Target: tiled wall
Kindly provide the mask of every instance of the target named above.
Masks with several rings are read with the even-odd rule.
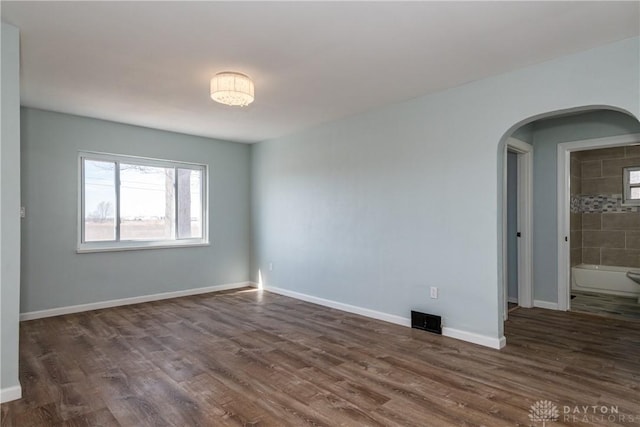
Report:
[[[582,253],[582,261],[586,264],[594,264],[631,267],[640,267],[640,213],[582,213],[582,242],[583,246]]]
[[[572,241],[571,265],[578,263],[633,267],[640,268],[640,212],[637,207],[621,207],[623,189],[622,168],[629,166],[640,166],[640,146],[628,146],[578,152],[572,155],[571,162],[572,175],[571,179],[572,189],[571,237]],[[577,255],[578,247],[581,247],[581,256]],[[572,190],[575,182],[576,193]]]
[[[635,146],[618,147],[595,150],[582,151],[577,153],[582,165],[581,171],[582,183],[582,190],[581,194],[594,195],[603,195],[622,194],[622,167],[640,165],[640,145]]]

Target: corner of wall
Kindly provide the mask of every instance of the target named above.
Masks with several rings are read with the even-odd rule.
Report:
[[[1,22],[1,82],[2,90],[1,94],[0,183],[0,279],[1,347],[0,400],[3,402],[20,398],[21,390],[19,379],[19,318],[20,284],[20,218],[19,214],[20,204],[20,140],[19,29]]]

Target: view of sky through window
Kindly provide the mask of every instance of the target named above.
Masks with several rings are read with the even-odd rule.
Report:
[[[108,161],[84,159],[84,241],[104,241],[117,240],[115,219],[118,208],[120,213],[120,240],[169,240],[179,238],[202,238],[202,171],[195,169],[140,165],[123,162],[119,164],[120,193],[118,202],[116,191],[116,162]],[[176,186],[178,190],[177,198],[175,192]]]

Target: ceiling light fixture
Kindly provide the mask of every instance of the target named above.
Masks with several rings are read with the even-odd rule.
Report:
[[[249,77],[243,74],[235,72],[222,72],[217,74],[211,79],[210,86],[210,96],[216,102],[231,106],[238,106],[243,107],[248,105],[253,102],[255,98],[254,91],[254,83]]]

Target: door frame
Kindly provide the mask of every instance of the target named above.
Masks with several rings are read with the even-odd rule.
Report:
[[[533,307],[532,278],[532,256],[533,230],[532,211],[533,189],[533,146],[516,138],[511,137],[506,140],[503,155],[502,222],[502,243],[503,275],[502,285],[504,310],[502,319],[506,320],[508,315],[508,294],[507,290],[508,278],[507,269],[508,265],[507,248],[507,151],[515,152],[518,156],[518,197],[517,203],[518,231],[522,234],[518,241],[518,305],[522,307]]]
[[[558,253],[558,310],[566,311],[570,309],[570,221],[570,156],[572,152],[629,145],[640,142],[640,133],[609,137],[589,139],[559,143],[557,147],[557,231]]]

